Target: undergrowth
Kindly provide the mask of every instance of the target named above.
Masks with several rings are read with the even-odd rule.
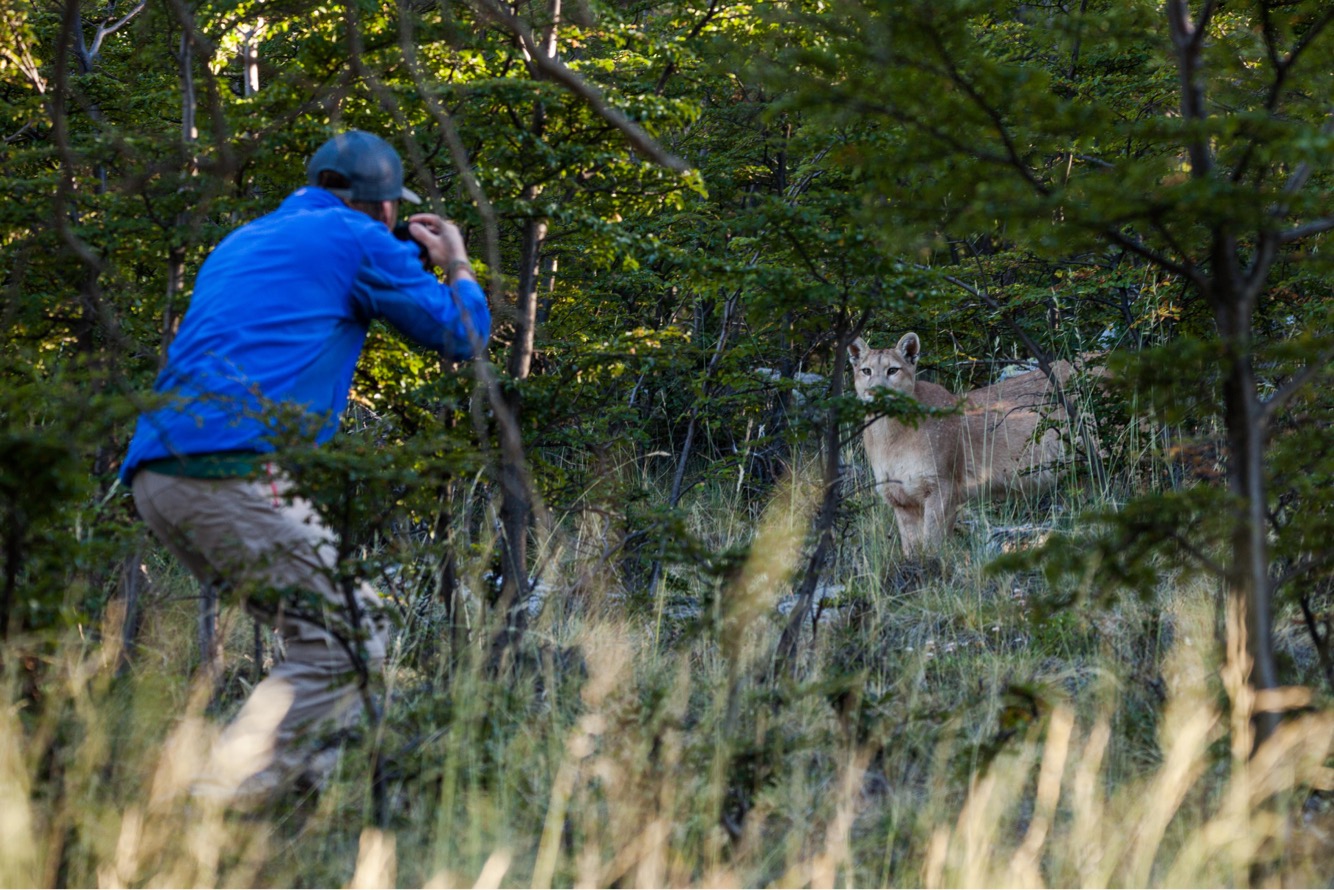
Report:
[[[157,552],[149,555],[150,603],[135,652],[118,652],[118,627],[82,627],[48,651],[14,640],[3,654],[4,707],[0,714],[0,882],[6,885],[543,886],[1035,886],[1327,884],[1334,860],[1328,767],[1334,719],[1305,689],[1290,690],[1297,709],[1259,756],[1248,761],[1250,701],[1234,627],[1215,620],[1215,590],[1167,576],[1155,599],[1046,611],[1040,576],[988,572],[993,528],[1023,522],[1074,526],[1070,498],[1006,514],[976,510],[936,562],[905,568],[893,544],[889,512],[853,484],[835,568],[824,581],[794,675],[774,675],[773,659],[791,579],[799,571],[816,483],[801,473],[779,487],[753,523],[729,486],[694,491],[683,504],[691,531],[732,556],[711,567],[674,563],[657,599],[647,600],[606,557],[611,521],[593,514],[570,518],[542,551],[544,604],[516,657],[497,668],[484,653],[488,615],[474,597],[452,632],[447,612],[402,564],[386,587],[402,598],[403,622],[386,676],[384,721],[347,745],[336,780],[322,794],[293,794],[256,813],[226,813],[189,798],[188,784],[218,726],[258,677],[250,621],[233,608],[224,615],[228,658],[217,682],[196,668],[194,583]],[[490,568],[478,557],[459,562],[463,583],[480,591]],[[388,816],[377,826],[371,784],[378,774]]]

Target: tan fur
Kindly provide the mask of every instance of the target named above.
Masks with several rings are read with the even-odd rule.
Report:
[[[1044,417],[1061,417],[1064,413],[1052,406],[1050,381],[1040,369],[958,396],[938,385],[916,379],[916,363],[921,348],[917,334],[908,333],[892,349],[872,350],[859,337],[849,349],[858,397],[870,401],[876,389],[892,389],[932,408],[962,407],[962,414],[924,419],[915,427],[887,417],[874,418],[864,430],[864,446],[877,489],[894,510],[905,554],[911,556],[938,547],[953,528],[959,507],[967,500],[1014,491],[1030,493],[1046,490],[1056,482],[1055,467],[1063,453],[1059,432],[1049,428],[1038,439],[1035,435]],[[1063,385],[1074,371],[1067,362],[1058,362],[1052,368]]]

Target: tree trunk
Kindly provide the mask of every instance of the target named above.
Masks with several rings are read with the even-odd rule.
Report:
[[[776,652],[773,673],[777,676],[796,669],[799,642],[802,626],[811,612],[821,576],[835,548],[834,527],[841,501],[841,432],[837,402],[844,393],[844,375],[841,369],[841,358],[846,355],[852,336],[849,331],[848,314],[845,307],[839,313],[835,330],[836,334],[835,371],[831,376],[830,394],[835,403],[828,410],[823,439],[823,493],[815,527],[816,544],[797,592],[796,601],[780,637]]]
[[[123,562],[121,581],[120,652],[117,668],[118,676],[128,668],[137,645],[138,636],[142,621],[142,608],[141,599],[143,591],[149,582],[142,561],[143,550],[141,541]]]
[[[504,623],[493,641],[492,652],[493,662],[503,656],[504,650],[516,644],[526,628],[529,596],[527,544],[533,515],[533,508],[524,476],[525,468],[502,449],[500,470],[502,493],[500,516],[503,529],[504,575],[497,605]],[[505,397],[513,424],[520,424],[522,408],[522,391],[519,384],[528,377],[531,371],[537,316],[541,250],[546,237],[548,225],[545,219],[531,219],[525,227],[516,310],[516,331],[506,367],[513,384]],[[545,113],[540,104],[534,115],[534,131],[540,135],[545,123]],[[529,190],[529,200],[537,197],[535,186]]]
[[[535,342],[540,274],[540,257],[548,229],[547,219],[535,219],[529,221],[525,227],[516,311],[516,335],[508,358],[507,370],[513,380],[525,380],[530,373]],[[532,190],[530,200],[536,197],[536,190]]]
[[[454,494],[452,481],[447,481],[442,487],[442,502],[437,522],[437,534],[435,540],[443,555],[437,577],[436,599],[444,605],[449,651],[445,662],[452,677],[467,642],[466,627],[464,623],[464,608],[463,591],[459,583],[452,531]]]
[[[5,562],[5,575],[3,584],[0,588],[0,640],[8,639],[12,630],[11,625],[15,615],[13,609],[16,599],[20,562],[22,558],[23,541],[26,524],[22,521],[21,512],[17,506],[12,506],[8,512],[6,526],[3,533]]]
[[[168,350],[174,338],[179,322],[175,309],[176,300],[185,287],[185,246],[180,239],[188,224],[188,214],[181,212],[175,219],[175,231],[167,233],[169,243],[159,371],[166,363]],[[197,158],[192,148],[197,140],[196,112],[197,102],[192,65],[193,59],[192,44],[187,34],[182,34],[178,57],[182,97],[181,104],[181,143],[184,160],[184,173],[187,178],[197,175]]]
[[[550,315],[556,285],[558,269],[558,258],[552,254],[543,258],[542,269],[542,276],[544,280],[542,284],[543,294],[538,305],[536,320],[538,325],[545,324]]]
[[[533,506],[522,458],[522,448],[510,453],[502,449],[500,470],[502,497],[500,516],[503,529],[504,575],[498,603],[503,625],[492,642],[491,661],[497,665],[504,657],[505,651],[516,645],[527,626],[529,583],[527,571],[527,542],[533,515]],[[530,374],[536,333],[542,249],[549,225],[545,218],[535,217],[527,222],[524,233],[516,310],[516,331],[506,367],[513,384],[505,399],[516,432],[521,418],[522,398],[520,384]],[[560,0],[551,0],[549,20],[538,51],[549,59],[556,58],[561,10]],[[533,109],[531,132],[539,141],[545,134],[546,112],[544,103],[538,100]],[[527,203],[533,201],[540,195],[540,185],[526,187],[523,197]],[[538,59],[530,59],[529,66],[534,73],[541,67]]]
[[[1236,602],[1239,615],[1245,616],[1246,649],[1250,660],[1250,685],[1259,692],[1279,686],[1272,639],[1272,582],[1269,570],[1267,499],[1264,463],[1265,434],[1248,341],[1242,337],[1228,337],[1228,370],[1224,383],[1224,417],[1228,447],[1227,484],[1237,503],[1231,542],[1231,559],[1228,563],[1226,581],[1229,596]],[[1253,715],[1254,745],[1256,749],[1278,728],[1278,715],[1271,711],[1258,711]]]
[[[175,312],[175,304],[177,296],[184,288],[185,278],[185,250],[183,245],[173,245],[168,248],[166,283],[159,361],[159,371],[165,368],[169,349],[179,326],[179,320]]]
[[[738,287],[724,302],[719,334],[714,351],[704,371],[701,387],[701,398],[692,408],[688,422],[686,435],[675,470],[668,505],[674,509],[678,504],[682,495],[685,475],[690,458],[702,405],[710,396],[714,374],[719,366],[730,336],[733,318],[738,306],[742,291]],[[695,304],[696,328],[696,339],[703,340],[705,327],[703,319],[708,315],[705,298],[701,298]],[[655,597],[662,573],[661,559],[654,561],[647,593],[650,599]]]
[[[206,672],[212,683],[216,684],[221,677],[223,648],[218,632],[219,628],[219,596],[217,587],[212,582],[200,582],[200,606],[197,631],[200,656],[200,669]]]
[[[444,606],[448,654],[443,662],[451,677],[458,664],[467,641],[464,613],[463,591],[459,583],[453,535],[453,524],[455,516],[456,487],[452,475],[447,475],[440,483],[437,492],[439,502],[433,536],[437,549],[442,555],[436,578],[435,598]],[[453,410],[444,410],[440,419],[445,428],[451,430],[456,426]],[[431,640],[430,656],[438,655],[438,646]]]
[[[257,43],[259,27],[255,26],[242,31],[242,38],[241,55],[243,70],[243,95],[248,98],[258,93],[259,87],[259,72]]]

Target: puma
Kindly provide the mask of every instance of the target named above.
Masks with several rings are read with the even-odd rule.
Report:
[[[961,413],[921,419],[915,426],[886,416],[871,418],[862,435],[876,488],[893,509],[904,553],[911,557],[937,548],[953,529],[958,510],[965,501],[1011,492],[1036,493],[1053,487],[1064,451],[1059,432],[1049,428],[1036,436],[1044,418],[1061,419],[1065,415],[1053,402],[1050,382],[1043,370],[1031,371],[958,397],[942,386],[915,378],[921,346],[917,334],[908,332],[893,348],[873,350],[859,337],[848,347],[858,397],[869,402],[880,389],[894,390],[932,409],[962,408]],[[1054,362],[1053,372],[1064,387],[1075,369],[1066,361]]]

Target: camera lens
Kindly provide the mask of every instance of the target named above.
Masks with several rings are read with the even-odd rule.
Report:
[[[399,221],[393,229],[393,233],[394,237],[401,241],[417,243],[419,248],[419,257],[424,268],[429,268],[429,253],[426,247],[413,239],[409,231],[410,221]]]

